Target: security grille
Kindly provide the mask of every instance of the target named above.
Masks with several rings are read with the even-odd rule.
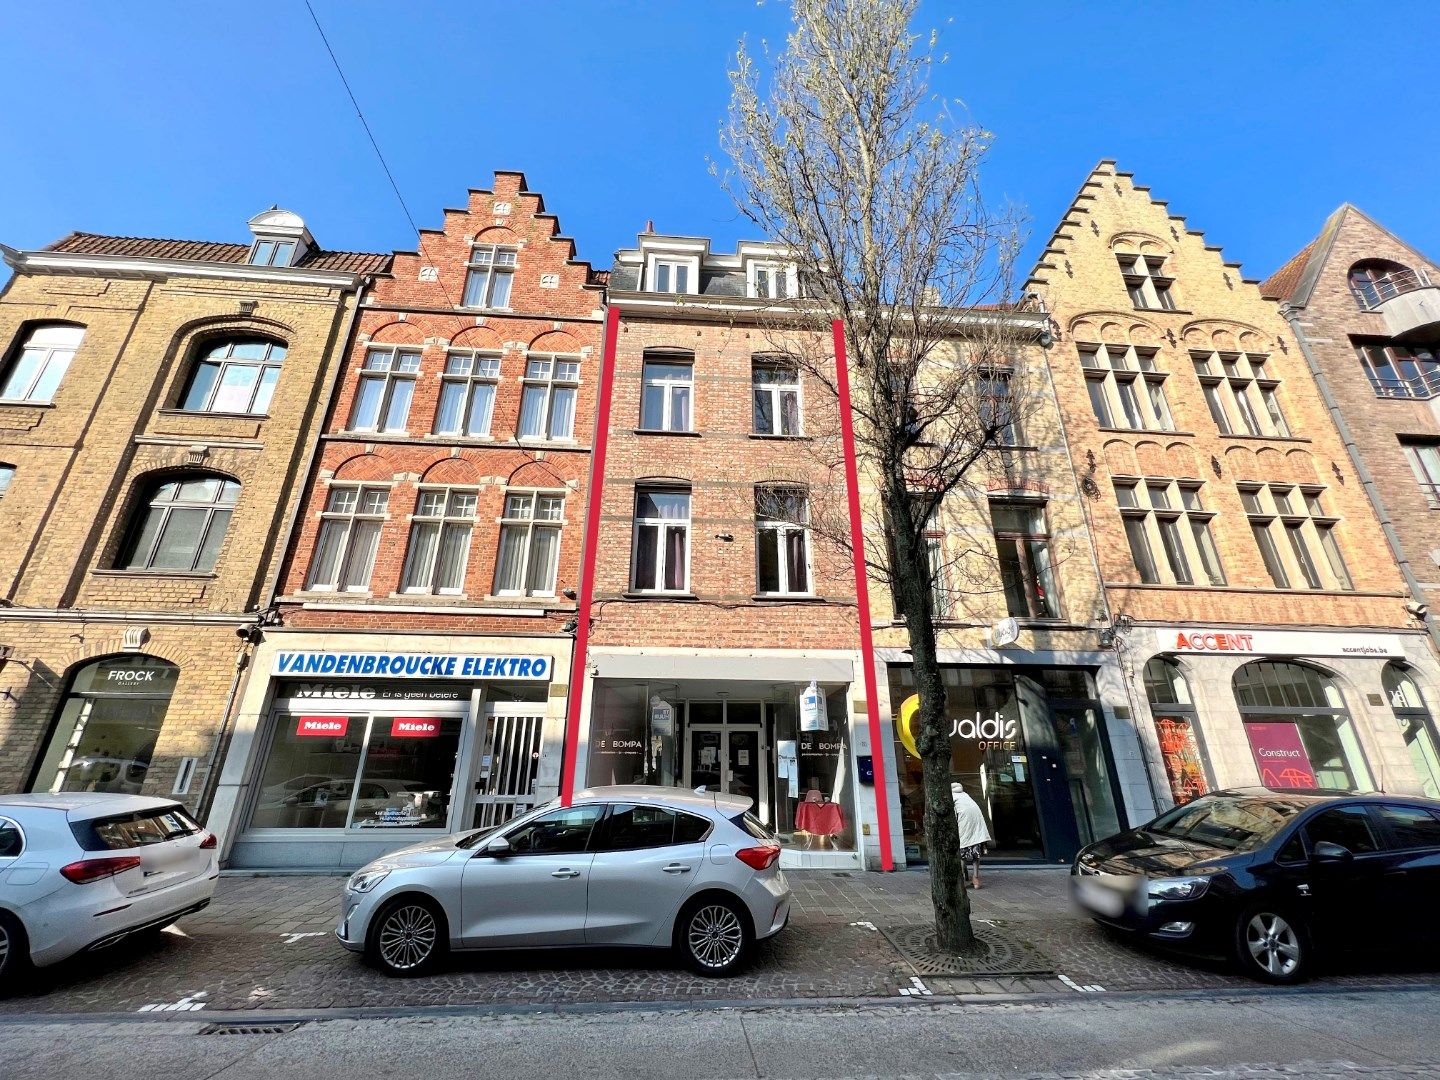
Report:
[[[534,807],[536,802],[535,783],[540,759],[542,716],[495,715],[489,719],[480,780],[477,786],[475,828],[486,828],[499,826]]]

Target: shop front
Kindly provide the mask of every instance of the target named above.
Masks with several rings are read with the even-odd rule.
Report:
[[[860,866],[860,830],[856,815],[858,779],[849,692],[850,662],[824,664],[813,683],[795,678],[686,678],[670,664],[650,675],[596,678],[591,686],[579,776],[584,785],[655,784],[741,795],[753,800],[752,812],[780,836],[783,866]],[[724,670],[759,675],[754,660],[722,664]],[[777,675],[786,669],[803,676],[804,664],[777,666]],[[704,677],[710,671],[702,661],[690,674]]]
[[[1440,757],[1432,707],[1439,671],[1422,634],[1333,631],[1272,631],[1261,628],[1137,627],[1137,650],[1143,658],[1143,681],[1159,761],[1173,801],[1180,804],[1215,788],[1259,784],[1273,788],[1440,793]]]
[[[291,645],[286,634],[285,647],[266,649],[270,678],[255,688],[257,711],[252,723],[242,723],[222,781],[221,793],[233,825],[227,864],[234,867],[350,867],[421,838],[500,824],[555,794],[563,703],[551,708],[553,673],[566,670],[564,657],[534,651],[538,642],[442,639],[456,651],[380,651]],[[532,651],[505,651],[505,644]]]
[[[982,809],[994,841],[990,846],[991,859],[1042,862],[1070,862],[1080,847],[1128,827],[1113,751],[1093,673],[1083,668],[947,665],[942,670],[951,743],[951,781],[961,783]],[[888,664],[889,693],[895,733],[895,757],[902,833],[908,865],[928,861],[923,826],[923,773],[916,738],[918,696],[909,664]]]

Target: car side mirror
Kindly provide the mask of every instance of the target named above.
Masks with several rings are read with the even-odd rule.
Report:
[[[1344,863],[1353,860],[1353,854],[1349,849],[1339,844],[1328,841],[1319,841],[1314,846],[1312,857],[1312,862],[1325,863]]]
[[[478,854],[488,857],[501,858],[508,856],[512,851],[511,844],[503,835],[488,841]]]

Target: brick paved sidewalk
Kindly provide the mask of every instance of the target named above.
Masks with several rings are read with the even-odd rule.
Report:
[[[1080,989],[1161,991],[1248,988],[1254,985],[1220,967],[1169,959],[1112,938],[1070,906],[1064,870],[991,870],[973,901],[975,919],[1032,944],[1058,978],[920,978],[879,931],[929,922],[928,874],[916,870],[886,875],[855,872],[803,871],[790,873],[796,903],[787,932],[761,945],[753,969],[727,981],[700,978],[677,966],[666,953],[617,950],[570,950],[459,956],[440,974],[412,980],[391,979],[372,970],[332,941],[343,879],[336,877],[224,877],[211,906],[154,941],[131,943],[41,972],[33,984],[0,1001],[0,1013],[140,1011],[187,1002],[210,1010],[583,1003],[587,1002],[891,997],[928,990],[932,995],[1095,992]],[[1347,987],[1379,987],[1434,980],[1440,963],[1431,958],[1429,967],[1345,969],[1324,976],[1324,982]]]

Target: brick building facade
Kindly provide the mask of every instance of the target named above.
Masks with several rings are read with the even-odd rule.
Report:
[[[0,791],[94,790],[173,795],[203,812],[253,632],[271,584],[304,462],[313,444],[331,361],[366,277],[384,267],[385,256],[319,250],[298,216],[274,209],[251,220],[252,243],[218,243],[73,234],[41,251],[3,251],[13,274],[0,299],[0,480],[5,486],[0,521],[8,538],[0,562],[5,597],[0,628],[6,661],[0,676]]]
[[[1410,671],[1426,687],[1436,686],[1436,666],[1393,561],[1372,556],[1386,541],[1291,329],[1272,302],[1204,237],[1107,160],[1091,172],[1041,257],[1026,287],[1051,315],[1056,341],[1048,355],[1133,698],[1151,713],[1140,729],[1150,747],[1157,785],[1180,801],[1215,786],[1269,782],[1285,785],[1410,790],[1420,785],[1383,690],[1388,670]]]
[[[226,767],[215,821],[227,823],[233,865],[352,865],[428,833],[494,823],[555,794],[574,626],[574,601],[592,436],[603,296],[600,281],[519,173],[498,172],[491,190],[472,190],[465,208],[446,210],[442,228],[421,231],[417,251],[399,252],[363,304],[308,480],[276,601],[279,624],[267,629],[241,703],[235,746]]]
[[[1371,500],[1416,605],[1425,606],[1424,621],[1434,641],[1438,626],[1433,613],[1440,598],[1440,418],[1440,267],[1348,203],[1333,213],[1318,236],[1261,285],[1264,295],[1279,302],[1349,450],[1353,469]],[[1385,673],[1384,691],[1397,716],[1413,766],[1426,794],[1440,796],[1440,742],[1432,716],[1438,703],[1431,686],[1394,666]]]

